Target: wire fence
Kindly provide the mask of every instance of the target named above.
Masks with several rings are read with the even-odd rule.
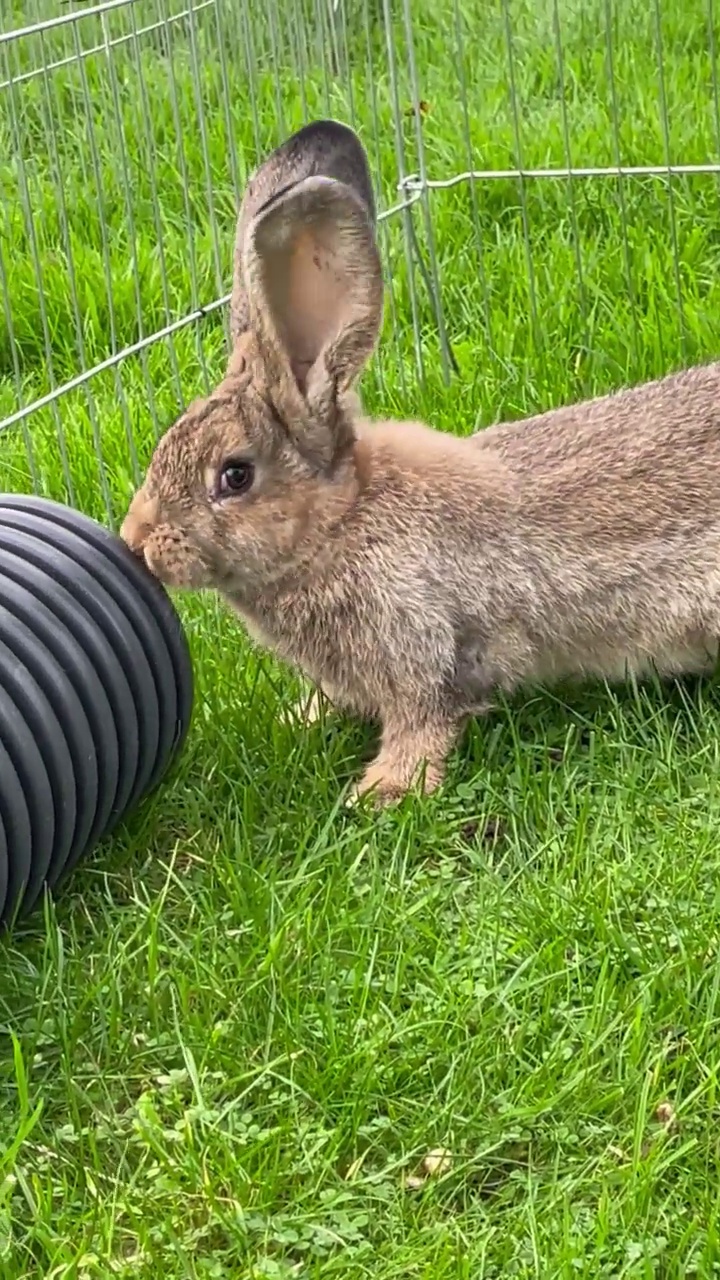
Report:
[[[82,5],[55,0],[0,0],[0,464],[5,488],[35,488],[117,520],[154,439],[187,400],[207,389],[222,367],[235,210],[248,172],[285,134],[313,116],[332,115],[355,125],[369,151],[380,196],[382,249],[389,277],[387,328],[369,396],[389,411],[422,407],[422,386],[495,378],[496,400],[518,365],[536,398],[542,399],[544,368],[562,345],[577,392],[705,355],[713,349],[720,217],[720,101],[716,53],[720,31],[712,0],[592,0],[285,0],[265,7],[242,0],[110,0]],[[598,319],[614,289],[618,344],[593,345]],[[648,357],[647,317],[670,348]],[[648,257],[649,235],[661,249]]]

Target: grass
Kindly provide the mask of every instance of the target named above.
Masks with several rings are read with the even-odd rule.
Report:
[[[341,810],[341,789],[372,745],[364,729],[336,721],[306,732],[286,717],[295,677],[256,652],[213,600],[180,600],[199,683],[193,733],[172,778],[75,876],[69,892],[3,942],[0,993],[0,1274],[8,1280],[227,1277],[474,1280],[514,1277],[710,1277],[720,1270],[718,1018],[720,1011],[720,703],[713,685],[527,694],[470,729],[441,795],[374,818]],[[398,144],[408,172],[418,170],[417,127],[401,6],[389,5],[397,47],[399,139],[379,4],[341,7],[332,33],[325,8],[292,1],[271,20],[254,16],[250,56],[242,6],[221,5],[171,25],[172,43],[156,29],[99,57],[0,89],[0,415],[227,290],[235,195],[257,155],[308,113],[355,118],[369,146],[385,208],[396,200]],[[373,412],[416,414],[458,432],[657,374],[718,352],[720,208],[715,177],[673,180],[495,180],[434,192],[429,202],[444,318],[458,373],[445,386],[435,312],[399,215],[382,224],[390,293],[383,352],[366,379],[366,399]],[[712,48],[720,33],[712,4],[511,0],[510,9],[517,117],[512,110],[505,16],[497,0],[416,0],[412,8],[427,171],[442,179],[469,167],[549,166],[575,164],[703,162],[719,153]],[[63,398],[0,437],[1,485],[39,490],[116,521],[159,429],[222,368],[225,332],[218,312]],[[72,27],[0,47],[0,81],[73,53]],[[171,10],[163,0],[106,15],[111,38],[156,22]],[[413,1189],[405,1181],[437,1147],[452,1152],[452,1166]],[[52,12],[13,0],[2,7],[7,26]],[[426,271],[433,267],[421,206],[413,218]],[[77,25],[83,47],[103,39],[98,18]],[[608,77],[607,34],[612,38],[615,107]],[[662,125],[658,46],[669,128]],[[467,134],[460,86],[468,84]]]

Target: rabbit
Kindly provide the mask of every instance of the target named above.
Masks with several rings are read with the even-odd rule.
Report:
[[[238,218],[231,311],[232,350],[224,378],[210,396],[191,404],[160,440],[122,526],[121,536],[169,587],[218,590],[243,619],[252,637],[301,670],[336,708],[381,722],[380,748],[352,792],[388,805],[416,787],[429,794],[442,782],[448,756],[467,720],[523,685],[586,677],[608,680],[712,672],[720,639],[720,363],[697,367],[643,386],[459,437],[417,422],[369,421],[362,414],[355,384],[378,342],[383,311],[383,284],[368,163],[358,136],[346,126],[327,119],[302,128],[269,157],[249,183]]]

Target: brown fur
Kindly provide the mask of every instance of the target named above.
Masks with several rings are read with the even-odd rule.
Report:
[[[266,212],[241,212],[236,255],[235,345],[225,380],[207,400],[191,405],[158,445],[143,486],[133,501],[121,534],[165,583],[181,587],[215,587],[228,598],[256,638],[299,667],[334,703],[382,722],[381,750],[359,786],[389,801],[403,794],[420,775],[427,791],[441,782],[445,759],[466,716],[487,708],[496,690],[511,692],[521,683],[590,676],[610,679],[713,669],[720,639],[720,364],[700,367],[639,388],[458,439],[416,423],[370,422],[358,417],[351,386],[374,345],[380,322],[381,288],[364,157],[354,134],[313,125],[316,153],[290,148],[303,169],[295,185],[284,164],[279,194],[265,174]],[[212,491],[222,461],[240,456],[254,459],[257,479],[250,492],[219,502]],[[343,150],[342,180],[325,178],[323,157]],[[333,273],[329,288],[313,273]]]

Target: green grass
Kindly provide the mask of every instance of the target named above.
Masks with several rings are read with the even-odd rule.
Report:
[[[286,716],[296,678],[250,649],[235,623],[210,599],[181,600],[197,673],[197,710],[187,750],[164,787],[80,870],[62,899],[3,941],[0,992],[0,1274],[9,1280],[228,1277],[436,1280],[520,1277],[709,1277],[720,1272],[720,701],[713,685],[527,694],[470,729],[441,795],[377,817],[342,810],[341,791],[373,744],[364,728],[336,721],[305,731]],[[276,90],[269,20],[254,18],[252,78],[245,63],[242,6],[222,4],[174,30],[172,51],[156,32],[116,49],[114,80],[101,56],[0,91],[0,252],[8,305],[0,311],[0,415],[227,290],[236,191],[257,156],[308,113],[355,118],[369,146],[385,208],[396,200],[397,165],[387,51],[376,0],[346,7],[331,43],[326,6],[288,0],[276,22]],[[382,356],[367,376],[366,399],[373,412],[416,414],[457,432],[651,376],[720,350],[720,199],[715,177],[664,180],[492,181],[433,193],[430,202],[446,330],[460,372],[444,385],[437,327],[421,269],[406,254],[402,218],[384,222],[383,244],[391,291]],[[700,163],[718,155],[718,134],[708,21],[720,43],[720,20],[706,0],[648,5],[638,0],[557,0],[565,62],[562,98],[552,0],[510,2],[522,161],[527,167],[566,164],[565,122],[575,165],[665,163],[656,51],[660,32],[671,160]],[[222,368],[225,335],[219,313],[76,391],[0,437],[0,486],[44,491],[104,519],[118,519],[159,429]],[[428,173],[442,179],[469,167],[459,75],[468,83],[468,128],[473,164],[491,169],[518,163],[503,12],[497,0],[414,0],[415,45]],[[71,27],[0,49],[0,81],[73,51]],[[419,167],[400,3],[395,14],[402,144],[408,173]],[[404,1181],[439,1146],[452,1152],[452,1167],[413,1190]],[[54,11],[15,0],[0,7],[8,26]],[[614,115],[604,50],[609,11],[617,107]],[[151,24],[171,6],[142,0],[136,23]],[[424,263],[431,261],[421,206],[413,216]],[[303,78],[289,42],[304,17]],[[110,36],[130,32],[130,14],[108,14]],[[77,28],[86,46],[103,38],[97,19]],[[44,320],[34,262],[43,278]]]

